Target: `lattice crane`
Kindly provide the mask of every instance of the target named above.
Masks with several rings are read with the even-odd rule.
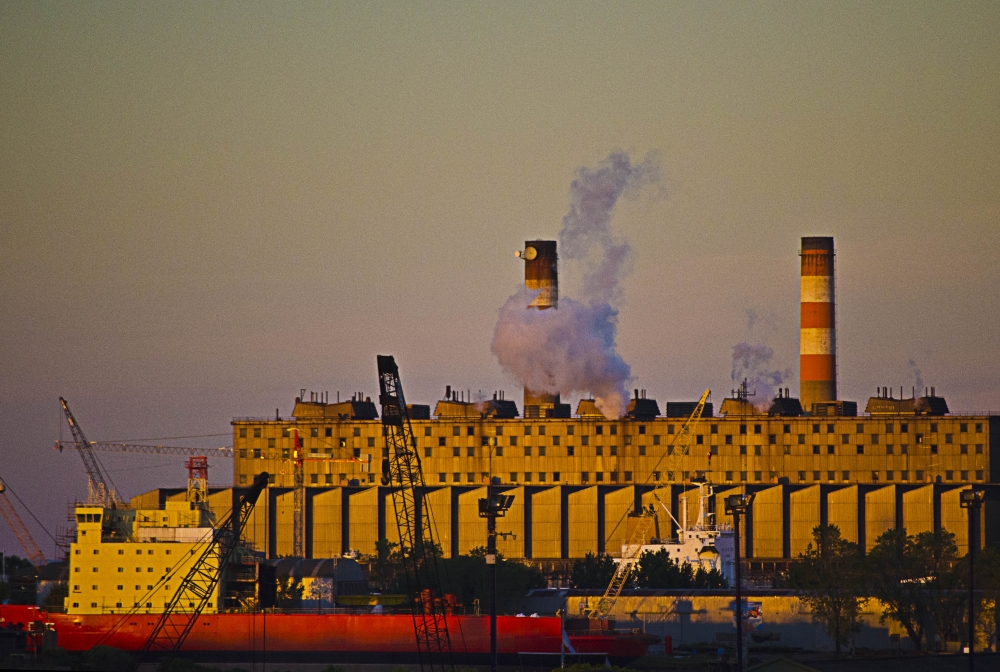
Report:
[[[85,444],[78,441],[57,441],[53,448],[61,452],[67,448],[80,451],[85,450],[87,445],[92,451],[127,453],[154,454],[167,454],[197,456],[205,456],[227,458],[233,458],[233,449],[229,447],[222,447],[215,449],[181,447],[157,445],[136,444],[117,442],[92,442]]]
[[[110,508],[121,508],[127,505],[120,498],[110,477],[105,476],[103,467],[93,450],[92,445],[87,439],[78,423],[69,408],[65,399],[60,397],[59,401],[68,423],[75,442],[78,446],[80,455],[88,475],[88,505]]]
[[[209,605],[222,576],[237,550],[257,500],[268,483],[268,472],[262,472],[255,477],[253,483],[237,504],[218,525],[181,581],[179,587],[165,607],[139,654],[139,663],[156,653],[166,654],[168,661],[180,650],[204,609]],[[94,646],[106,645],[115,633],[141,609],[146,600],[141,598]],[[176,578],[179,568],[161,577],[150,593],[156,592],[164,584]],[[199,551],[197,546],[190,551],[192,556]]]
[[[438,549],[433,537],[434,526],[429,507],[417,505],[424,484],[419,456],[396,364],[393,356],[377,356],[384,433],[390,457],[382,462],[382,485],[393,487],[392,498],[400,539],[400,550],[404,559],[407,591],[412,600],[413,618],[421,670],[454,670],[446,613],[441,599]]]
[[[47,563],[44,555],[26,527],[7,495],[5,484],[0,479],[0,513],[6,521],[25,552],[29,561],[38,569]]]
[[[626,516],[636,518],[636,523],[620,558],[613,576],[604,594],[594,609],[589,609],[587,613],[590,618],[605,618],[612,612],[614,605],[632,574],[640,558],[641,545],[649,538],[649,532],[655,520],[655,508],[652,504]],[[658,470],[664,459],[669,457],[669,462],[673,462],[680,453],[681,458],[689,454],[690,440],[693,430],[701,419],[705,406],[711,390],[705,390],[692,413],[684,423],[672,442],[668,446],[652,470]]]

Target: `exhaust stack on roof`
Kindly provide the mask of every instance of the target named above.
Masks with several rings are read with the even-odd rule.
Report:
[[[837,400],[834,268],[834,245],[832,237],[802,237],[801,242],[801,315],[800,346],[800,397],[803,410],[811,412],[814,403]]]
[[[558,308],[558,292],[557,245],[556,241],[535,240],[537,241],[525,241],[525,249],[520,255],[525,262],[525,288],[539,293],[529,306],[529,309],[545,310]],[[526,386],[524,390],[524,400],[525,416],[546,417],[568,415],[568,406],[564,414],[559,394],[529,390]]]

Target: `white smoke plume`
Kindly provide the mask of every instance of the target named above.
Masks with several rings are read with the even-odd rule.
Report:
[[[924,386],[924,382],[922,377],[922,373],[915,360],[913,359],[908,360],[908,364],[911,368],[914,379],[914,387],[916,391],[915,394],[922,394],[921,390]]]
[[[755,395],[751,399],[756,407],[766,409],[785,379],[791,376],[791,371],[771,370],[769,366],[774,354],[773,349],[764,344],[752,344],[743,342],[733,346],[731,378],[734,386],[738,386],[746,379],[748,392]]]
[[[624,415],[632,370],[616,351],[617,310],[612,305],[620,296],[620,283],[630,270],[631,248],[628,242],[613,235],[610,226],[613,209],[621,196],[660,182],[660,168],[655,156],[650,154],[640,164],[633,164],[625,151],[611,154],[595,168],[581,168],[570,187],[570,208],[563,220],[559,238],[559,256],[583,266],[583,294],[578,301],[561,295],[557,309],[531,310],[527,308],[536,295],[523,289],[509,298],[501,309],[491,348],[502,368],[530,389],[543,392],[567,394],[575,392],[592,395],[598,407],[606,417],[616,419]]]

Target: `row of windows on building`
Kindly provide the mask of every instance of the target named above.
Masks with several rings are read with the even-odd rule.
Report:
[[[903,434],[910,433],[910,422],[884,422],[885,434],[895,434],[898,427],[898,433]],[[533,426],[529,424],[520,425],[524,436],[545,436],[547,429],[546,425]],[[813,434],[835,434],[835,423],[813,423],[811,429]],[[959,433],[968,433],[971,425],[977,435],[983,433],[983,422],[971,423],[961,422],[959,426]],[[855,434],[866,434],[866,423],[860,422],[855,424]],[[320,438],[320,427],[314,426],[309,428],[309,437]],[[463,436],[462,426],[452,425],[452,437]],[[281,431],[282,438],[290,438],[294,430],[284,426]],[[475,426],[469,425],[465,427],[465,436],[476,436]],[[753,427],[753,434],[760,435],[763,431],[763,424],[757,422]],[[504,425],[494,425],[495,436],[504,436]],[[324,438],[333,438],[333,427],[324,427],[323,432]],[[256,427],[251,429],[253,438],[262,438],[262,428]],[[938,434],[938,422],[929,422],[929,433]],[[608,425],[608,435],[614,436],[618,434],[618,425]],[[792,434],[792,423],[784,423],[782,427],[783,434]],[[564,427],[567,436],[575,436],[575,427],[571,424]],[[599,437],[605,434],[603,425],[595,425],[594,434]],[[433,437],[433,428],[430,426],[424,426],[423,437]],[[248,428],[240,426],[238,433],[240,438],[248,438]],[[718,434],[720,425],[712,422],[709,428],[710,434]],[[738,432],[742,435],[748,434],[749,424],[740,424]],[[361,426],[354,426],[352,430],[353,437],[362,437]],[[647,425],[637,425],[637,435],[646,435]],[[667,425],[667,434],[675,434],[675,425]],[[346,447],[346,437],[338,437],[341,447]],[[948,433],[945,442],[950,443],[953,439],[953,434]],[[659,443],[659,435],[654,435],[654,443]],[[588,434],[582,434],[581,439],[589,438]],[[438,436],[439,440],[444,440],[445,436]],[[374,437],[369,437],[369,442],[374,441]],[[273,443],[274,439],[269,437],[269,442]],[[726,435],[731,441],[732,435]],[[512,428],[519,428],[515,423]]]
[[[148,609],[153,607],[153,601],[147,601],[144,606]],[[98,608],[98,602],[90,602],[90,608]],[[120,609],[123,607],[123,602],[117,602],[114,607]],[[80,608],[80,602],[73,602],[72,604],[73,608]],[[139,608],[140,604],[137,600],[133,604],[133,608]],[[194,602],[189,602],[189,607],[194,608]],[[136,589],[137,590],[142,589],[137,584]],[[122,591],[122,585],[117,588]],[[93,586],[94,590],[96,590],[98,586]],[[164,606],[166,606],[166,599],[164,602]]]
[[[74,572],[78,573],[82,571],[80,566],[74,566]],[[121,573],[125,572],[125,567],[118,567],[116,572]],[[147,573],[153,573],[155,568],[151,567],[147,567],[146,569]],[[97,566],[91,567],[92,573],[97,573],[99,570]],[[143,571],[142,567],[135,567],[135,572],[140,573]],[[171,568],[170,567],[166,567],[163,573],[165,574],[170,572]]]
[[[524,457],[539,456],[547,456],[548,446],[521,446]],[[909,444],[884,444],[886,455],[900,454],[907,455],[909,451]],[[467,457],[476,457],[475,447],[466,447],[454,446],[450,448],[452,457],[461,457],[464,452]],[[594,456],[604,456],[605,450],[609,456],[617,456],[619,447],[611,444],[611,446],[594,446]],[[266,454],[260,449],[241,449],[238,454],[242,458],[264,459]],[[812,453],[817,455],[825,453],[831,455],[836,454],[834,445],[812,445]],[[959,444],[959,454],[970,454],[970,444]],[[576,446],[565,446],[565,456],[574,457],[576,450]],[[492,453],[498,457],[504,456],[504,446],[496,445]],[[434,458],[434,449],[428,446],[424,448],[424,458]],[[855,453],[860,455],[865,454],[865,443],[854,446]],[[939,454],[939,444],[929,444],[929,454]],[[291,459],[291,450],[287,448],[281,450],[281,459]],[[975,454],[984,454],[984,444],[974,444]],[[719,445],[713,445],[708,448],[711,455],[719,455]],[[751,447],[746,445],[739,445],[739,454],[746,455]],[[362,449],[356,447],[352,453],[354,458],[362,459]],[[792,455],[792,445],[783,444],[784,455]],[[637,450],[639,456],[647,455],[647,447],[641,444]],[[754,455],[761,455],[763,447],[759,445],[752,446]],[[850,435],[843,435],[841,445],[850,444]],[[382,458],[389,458],[389,449],[382,447]],[[675,446],[667,446],[667,455],[673,455]],[[776,445],[776,435],[771,435],[769,445]],[[799,445],[805,445],[805,435],[799,435]],[[872,436],[872,445],[879,445],[876,435]],[[516,437],[511,437],[513,447],[517,447]],[[319,454],[318,449],[312,448],[310,454]],[[369,439],[369,448],[374,448],[373,439]],[[688,454],[687,447],[681,447],[683,454]],[[326,449],[325,454],[332,455],[332,449]],[[447,448],[442,437],[440,446]],[[552,447],[560,447],[557,441]],[[444,457],[439,452],[438,457]],[[731,444],[728,440],[726,446]]]
[[[91,550],[93,555],[99,555],[101,550],[96,548]],[[117,555],[125,555],[125,550],[121,548],[117,549]],[[83,550],[77,547],[74,552],[75,555],[81,555]],[[154,549],[146,549],[146,555],[154,555]],[[143,549],[135,549],[135,555],[143,555]],[[164,553],[166,555],[171,555],[173,550],[165,548]]]

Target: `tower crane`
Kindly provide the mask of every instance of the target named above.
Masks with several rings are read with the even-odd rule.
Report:
[[[413,620],[421,669],[432,671],[454,670],[446,613],[441,599],[435,599],[435,593],[440,593],[440,582],[438,550],[433,537],[433,522],[429,507],[418,502],[424,483],[417,447],[396,364],[392,356],[378,355],[377,360],[384,433],[389,455],[382,463],[382,485],[392,487],[392,499],[400,540],[400,551],[404,560],[407,591],[412,600]]]
[[[65,399],[60,396],[59,400],[75,442],[78,446],[80,455],[88,475],[88,504],[110,508],[120,508],[128,506],[119,496],[110,478],[105,476],[103,468],[92,447],[69,408]]]
[[[639,561],[641,545],[649,538],[649,532],[655,520],[655,509],[652,503],[646,507],[642,507],[639,511],[627,513],[623,521],[629,517],[636,518],[636,524],[623,551],[607,589],[595,608],[587,610],[590,618],[605,618],[612,612],[614,605]],[[694,430],[701,418],[711,390],[705,390],[692,413],[684,423],[654,467],[652,471],[657,471],[665,458],[672,462],[676,459],[678,452],[683,456],[689,455],[690,439]]]
[[[46,564],[46,560],[41,550],[27,529],[7,495],[5,484],[0,479],[0,512],[25,552],[29,561],[34,565],[36,569]]]
[[[135,444],[116,442],[91,442],[86,445],[78,441],[57,441],[53,448],[61,452],[67,448],[82,451],[89,449],[94,451],[128,453],[159,454],[167,454],[197,456],[212,456],[226,458],[233,458],[233,449],[229,447],[221,447],[216,449],[194,448],[155,445]]]
[[[164,608],[138,655],[140,663],[151,654],[160,653],[170,659],[180,650],[194,626],[213,596],[222,576],[237,550],[257,500],[268,483],[268,472],[262,472],[255,477],[249,489],[240,499],[238,504],[222,519],[194,562],[190,565],[177,590]],[[138,601],[109,631],[105,633],[95,646],[107,644],[115,633],[131,619],[142,607],[144,599]],[[162,576],[150,592],[154,592],[178,575],[179,569]],[[194,555],[200,550],[196,547],[189,552]]]

